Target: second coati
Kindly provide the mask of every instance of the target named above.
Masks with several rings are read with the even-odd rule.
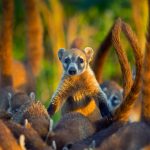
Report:
[[[123,100],[123,91],[122,87],[117,84],[116,82],[112,81],[105,81],[101,84],[100,85],[103,91],[106,95],[107,97],[107,101],[109,109],[111,112],[115,112],[113,111],[117,110],[115,109],[119,107]]]
[[[93,72],[90,67],[89,64],[91,60],[93,55],[93,49],[89,47],[85,47],[84,51],[77,49],[69,49],[71,50],[60,49],[58,53],[58,56],[63,66],[64,70],[64,72],[60,83],[57,90],[56,91],[52,97],[51,102],[48,108],[48,111],[50,115],[51,116],[60,109],[61,105],[62,107],[62,115],[69,112],[78,112],[85,116],[86,116],[92,121],[96,121],[100,119],[100,112],[101,110],[101,113],[102,117],[111,115],[106,102],[106,96],[99,86]]]

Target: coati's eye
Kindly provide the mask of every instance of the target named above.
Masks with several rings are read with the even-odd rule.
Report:
[[[71,60],[67,57],[68,58],[65,58],[64,62],[68,64],[70,61]]]
[[[84,62],[83,58],[80,58],[79,56],[79,62],[82,63]]]
[[[112,100],[112,104],[113,106],[117,106],[119,104],[119,100],[117,96],[113,96]]]

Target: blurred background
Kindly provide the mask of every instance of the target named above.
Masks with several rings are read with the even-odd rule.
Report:
[[[92,47],[95,51],[95,53],[101,43],[109,31],[114,22],[116,18],[120,17],[128,23],[129,23],[138,36],[141,46],[144,52],[145,38],[145,32],[147,20],[147,0],[91,0],[34,0],[37,9],[40,14],[42,29],[43,39],[44,57],[42,60],[42,68],[37,78],[36,85],[36,96],[37,100],[41,100],[43,104],[48,105],[51,97],[53,93],[56,89],[61,77],[62,69],[61,64],[58,59],[57,56],[58,49],[62,47],[69,48],[72,42],[76,38],[81,38],[83,42],[82,48],[88,46]],[[20,0],[14,0],[14,6],[13,29],[13,57],[18,60],[22,61],[26,59],[27,55],[27,49],[26,24],[26,20],[29,16],[26,12],[28,8],[25,6],[24,1]],[[113,49],[109,53],[103,72],[103,79],[106,80],[113,79],[121,83],[121,73],[118,61]],[[125,50],[127,51],[128,57],[132,65],[134,61],[132,54],[130,51],[131,49],[126,41],[123,36],[122,42],[123,41]],[[2,11],[1,0],[0,3],[0,17],[2,17]],[[56,121],[59,117],[59,113],[57,113],[54,118]],[[30,0],[27,2],[30,3]]]

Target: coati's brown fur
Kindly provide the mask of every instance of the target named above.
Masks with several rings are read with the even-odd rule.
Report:
[[[146,48],[144,58],[144,63],[143,67],[144,67],[143,72],[143,76],[142,80],[143,78],[142,94],[142,120],[148,122],[146,123],[150,123],[150,59],[149,61],[150,55],[150,1],[148,0],[149,16],[148,24],[147,28],[146,43]]]
[[[129,25],[125,23],[122,20],[122,23],[119,19],[118,22],[114,28],[113,31],[113,41],[115,48],[117,48],[118,40],[120,40],[115,37],[119,37],[121,29],[123,29],[122,30],[129,41],[133,50],[136,63],[136,77],[134,81],[133,86],[132,84],[132,80],[129,80],[128,85],[127,83],[125,87],[124,85],[124,100],[122,104],[120,106],[115,112],[114,117],[115,120],[126,121],[129,119],[130,112],[132,107],[133,107],[134,103],[137,99],[138,98],[141,86],[141,78],[142,70],[143,56],[141,52],[141,50],[138,43],[136,36],[132,31],[132,30]],[[122,69],[122,73],[124,73],[127,71]],[[118,57],[120,60],[120,62],[122,58],[120,57]],[[124,83],[126,83],[126,81],[124,78]],[[126,87],[126,92],[125,90]],[[132,85],[132,87],[130,86]],[[126,77],[127,79],[127,76]]]
[[[13,33],[12,27],[13,21],[12,23],[13,18],[13,14],[14,6],[13,1],[6,0],[2,0],[2,23],[0,35],[0,66],[1,78],[4,79],[0,81],[2,88],[4,85],[6,86],[10,84],[10,81],[12,84],[12,80],[11,76],[13,72],[12,61],[13,63],[12,51],[10,50],[12,47],[12,31]],[[10,57],[7,57],[8,56]]]
[[[91,69],[89,65],[92,55],[92,48],[88,47],[84,49],[84,51],[77,49],[72,49],[68,51],[61,49],[59,50],[58,54],[62,63],[64,67],[68,65],[68,68],[64,68],[64,73],[58,88],[52,97],[50,105],[48,109],[48,111],[50,115],[51,116],[60,109],[61,105],[62,107],[62,116],[66,113],[73,112],[78,112],[86,116],[92,121],[96,121],[100,119],[100,113],[101,110],[101,115],[110,115],[110,113],[107,106],[106,99],[105,95],[99,86]],[[81,70],[77,61],[73,61],[77,59],[78,60],[82,59],[82,63],[84,67],[82,70]],[[70,73],[75,73],[76,72],[72,72],[71,68],[77,69],[76,73],[76,74],[71,75]],[[67,60],[69,64],[66,64],[65,60],[67,59],[72,59],[71,61]],[[77,68],[74,66],[71,65],[77,65]],[[99,110],[98,105],[100,107],[100,111],[99,112]]]
[[[2,87],[4,83],[6,87],[8,82],[8,84],[13,81],[13,86],[15,90],[26,91],[28,92],[35,91],[35,78],[38,74],[40,70],[41,62],[42,56],[43,58],[42,36],[43,35],[42,30],[39,11],[38,13],[36,6],[36,2],[34,0],[30,1],[25,1],[26,5],[26,9],[28,17],[27,22],[27,26],[28,30],[27,31],[29,48],[28,49],[28,59],[26,64],[21,63],[13,60],[12,49],[12,44],[13,24],[13,1],[3,0],[2,1],[2,13],[3,11],[2,18],[2,25],[0,39],[0,63],[1,69],[0,71],[2,75],[0,83],[1,83]],[[34,24],[33,22],[32,20],[34,20]],[[28,14],[31,13],[30,15]]]
[[[114,123],[109,126],[105,126],[104,128],[106,129],[101,130],[98,132],[97,132],[93,135],[89,137],[74,144],[70,146],[71,148],[69,149],[73,150],[77,150],[75,149],[82,150],[88,148],[90,148],[92,144],[93,141],[95,144],[94,148],[93,146],[94,149],[98,147],[102,143],[105,141],[107,142],[107,138],[111,136],[112,134],[116,132],[122,127],[126,125],[125,123],[121,122],[116,122],[118,123]]]
[[[95,58],[93,64],[92,63],[93,70],[95,74],[96,78],[100,84],[101,85],[105,84],[105,81],[102,80],[103,72],[104,65],[109,52],[112,46],[112,30],[114,26],[114,24],[113,24],[105,39],[103,41],[99,47],[95,56]],[[121,46],[119,42],[118,45],[119,48],[117,53],[120,58],[119,59],[119,60],[121,67],[122,70],[126,70],[125,71],[123,74],[124,81],[126,81],[126,80],[130,82],[124,82],[124,83],[125,85],[123,86],[127,86],[125,89],[124,93],[126,93],[126,89],[130,89],[129,88],[130,85],[131,87],[132,81],[132,76],[130,67],[124,52],[122,53],[119,52],[119,49],[123,50],[122,44]],[[118,93],[117,95],[118,92],[120,96],[120,102],[122,102],[122,97],[120,92],[121,88],[120,89],[116,88],[119,87],[119,83],[118,85],[116,81],[114,84],[116,85],[113,89],[113,85],[109,90],[109,94],[108,92],[105,92],[106,96],[109,97],[118,97]],[[110,80],[107,84],[108,87],[111,87],[111,83],[113,82],[115,82]],[[115,111],[116,107],[113,108],[115,109],[111,109],[111,111]],[[121,61],[122,58],[124,58],[124,61]],[[121,54],[123,55],[125,56],[121,56]],[[125,84],[125,83],[129,83],[128,84]],[[117,108],[119,106],[118,104]]]
[[[43,56],[43,51],[44,53],[43,46],[43,31],[42,22],[40,17],[40,13],[38,9],[36,0],[24,0],[26,16],[26,20],[27,34],[27,43],[28,49],[27,53],[28,58],[28,62],[27,62],[31,68],[32,72],[35,77],[38,75],[39,75],[41,68],[41,64]]]
[[[47,146],[47,145],[41,138],[38,134],[32,127],[28,127],[28,128],[22,126],[11,121],[4,121],[5,124],[10,130],[13,134],[16,139],[20,139],[19,138],[22,133],[25,137],[25,144],[27,145],[25,145],[27,149],[38,150],[52,150],[51,147]]]
[[[15,95],[11,98],[9,111],[12,113],[12,120],[16,122],[21,123],[23,115],[26,111],[28,108],[29,107],[34,103],[34,97],[33,99],[30,95],[29,97],[26,93],[20,92],[15,93],[17,94],[13,94]]]
[[[102,142],[102,144],[98,146],[97,150],[112,150],[112,146],[113,144],[113,149],[117,150],[132,149],[136,150],[140,150],[146,146],[149,145],[150,141],[150,127],[146,124],[142,122],[137,122],[139,123],[132,123],[120,128],[117,132],[113,134]]]
[[[62,149],[65,145],[69,145],[81,140],[82,140],[90,136],[94,133],[95,133],[96,129],[95,127],[89,119],[81,114],[77,112],[72,112],[64,115],[53,130],[53,134],[49,136],[47,141],[50,145],[53,140],[57,141],[56,142],[56,144],[58,149]]]
[[[25,121],[25,119],[27,119],[31,125],[37,132],[40,136],[41,137],[45,140],[48,134],[49,131],[50,133],[49,129],[53,127],[50,126],[53,126],[49,123],[51,123],[50,120],[50,118],[47,112],[47,111],[43,105],[38,101],[39,102],[35,102],[29,107],[27,109],[24,113],[22,119],[23,124]]]
[[[12,115],[12,120],[18,123],[20,123],[24,124],[26,119],[28,120],[31,125],[45,141],[47,135],[49,131],[50,125],[50,119],[46,109],[45,108],[39,101],[37,102],[35,102],[35,97],[34,93],[31,93],[29,97],[26,93],[18,92],[14,94],[11,99],[9,111]]]
[[[0,139],[1,143],[0,141],[0,146],[2,149],[3,150],[22,150],[22,149],[18,144],[16,140],[8,128],[3,122],[4,121],[0,120]]]
[[[118,108],[122,102],[123,100],[123,88],[116,83],[117,82],[111,81],[104,81],[104,82],[100,84],[101,88],[106,95],[107,97],[107,101],[109,110],[113,113],[114,111],[115,113],[116,108]]]
[[[107,98],[108,107],[111,112],[114,112],[118,106],[119,106],[122,101],[123,97],[123,90],[120,85],[113,81],[106,81],[102,82],[102,73],[104,65],[104,63],[108,54],[110,48],[112,44],[111,40],[112,34],[111,30],[112,30],[112,27],[108,34],[98,49],[97,52],[95,56],[96,57],[93,64],[93,68],[96,76],[96,78],[100,84],[100,86],[105,94],[106,94]],[[83,45],[83,40],[80,38],[75,38],[71,45],[71,48],[76,48],[81,49]],[[114,103],[117,102],[116,104]]]

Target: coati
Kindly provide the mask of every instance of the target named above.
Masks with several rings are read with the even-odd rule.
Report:
[[[35,98],[34,93],[32,93],[28,96],[26,93],[20,92],[18,92],[14,94],[10,100],[9,112],[12,114],[12,120],[18,123],[21,123],[22,118],[24,113],[25,113],[28,108],[29,107],[35,102]]]
[[[64,70],[64,72],[60,83],[57,90],[56,91],[52,97],[51,102],[48,108],[48,111],[51,117],[55,112],[57,112],[62,106],[62,115],[69,112],[78,112],[86,116],[92,121],[96,121],[100,119],[100,113],[101,110],[101,115],[104,116],[111,115],[106,102],[106,97],[105,95],[99,86],[91,69],[89,65],[89,61],[90,62],[92,58],[93,52],[92,48],[88,47],[87,46],[84,50],[84,51],[77,49],[71,49],[68,51],[64,49],[60,49],[58,52],[58,56],[63,66]],[[99,110],[98,106],[100,107],[100,111]]]
[[[150,59],[149,61],[150,55],[150,1],[148,0],[148,23],[147,27],[146,42],[146,48],[144,56],[143,74],[142,78],[143,82],[142,89],[142,110],[141,117],[142,121],[144,121],[150,125],[150,67],[149,69],[150,63]]]
[[[51,134],[49,136],[47,141],[50,146],[54,140],[56,141],[57,149],[61,149],[66,145],[68,146],[73,144],[74,143],[84,139],[90,136],[96,132],[96,129],[93,123],[85,116],[77,112],[69,112],[71,113],[66,113],[60,120],[56,125],[53,130]]]
[[[45,107],[38,101],[39,102],[35,102],[30,105],[23,114],[22,117],[21,122],[23,125],[26,119],[28,120],[28,121],[31,125],[33,129],[35,129],[40,136],[43,140],[46,140],[48,133],[48,132],[52,132],[48,130],[52,129],[52,125],[51,120],[49,116]]]
[[[40,136],[41,137],[45,140],[47,135],[49,131],[50,125],[50,118],[45,107],[38,101],[36,103],[35,99],[35,95],[32,91],[29,96],[25,93],[21,92],[18,92],[13,95],[12,96],[10,100],[10,105],[8,110],[11,114],[12,116],[12,120],[18,123],[23,124],[24,124],[25,120],[27,119],[30,124],[31,124],[32,128],[33,128],[37,131]]]
[[[113,112],[115,111],[117,107],[119,107],[123,100],[123,91],[122,87],[117,84],[116,82],[112,81],[104,81],[101,85],[100,83],[101,88],[106,95],[107,96],[107,100],[108,106],[110,111]]]

